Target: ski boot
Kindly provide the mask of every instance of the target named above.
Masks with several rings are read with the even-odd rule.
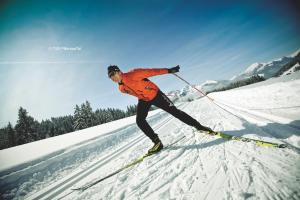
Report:
[[[157,138],[152,142],[154,142],[154,146],[148,150],[148,155],[151,155],[158,152],[163,149],[163,145],[159,138]]]

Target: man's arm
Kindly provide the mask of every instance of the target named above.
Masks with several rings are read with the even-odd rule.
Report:
[[[137,79],[142,79],[158,75],[166,74],[168,73],[168,69],[166,68],[150,68],[146,69],[138,68],[139,69],[134,69],[134,70],[130,72],[130,76],[131,74],[132,78]]]
[[[136,79],[142,79],[158,75],[161,75],[170,73],[174,73],[178,72],[180,67],[178,66],[177,66],[173,68],[157,68],[141,69],[143,68],[136,69],[130,72],[133,78]]]

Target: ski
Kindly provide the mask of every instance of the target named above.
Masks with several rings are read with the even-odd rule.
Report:
[[[227,134],[220,132],[204,132],[210,135],[213,135],[218,136],[224,139],[229,140],[233,140],[245,142],[253,142],[257,145],[259,146],[272,147],[281,148],[285,148],[289,145],[285,144],[281,144],[275,143],[259,140],[248,138],[247,138],[240,136],[235,136]]]
[[[167,149],[171,146],[177,143],[186,137],[184,136],[182,136],[182,137],[170,144],[165,147],[160,151],[156,153],[149,154],[147,153],[141,157],[137,159],[115,171],[102,178],[95,180],[80,187],[71,189],[72,190],[79,191],[83,191],[105,180],[119,173],[124,170],[140,163],[146,158],[153,155],[157,154]]]

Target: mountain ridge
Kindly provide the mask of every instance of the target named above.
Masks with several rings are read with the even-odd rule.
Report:
[[[266,79],[290,74],[298,70],[297,64],[300,65],[300,49],[291,54],[265,63],[256,62],[247,67],[244,71],[228,80],[207,80],[203,83],[194,85],[194,86],[203,91],[207,93],[218,89],[228,87],[232,83],[245,80],[257,75]],[[186,100],[195,98],[189,91],[192,89],[191,86],[186,86],[180,90],[173,91],[169,92],[170,96],[177,96],[172,100],[182,98]],[[188,97],[185,95],[188,94]]]

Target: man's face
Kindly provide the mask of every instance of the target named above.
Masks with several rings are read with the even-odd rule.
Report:
[[[111,80],[117,83],[119,83],[122,79],[121,74],[122,73],[118,71],[116,72],[111,76],[110,77]]]

